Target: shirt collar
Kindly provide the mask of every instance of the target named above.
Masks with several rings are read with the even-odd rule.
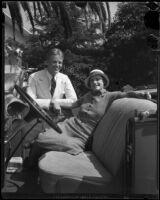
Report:
[[[52,76],[48,71],[46,68],[47,75],[50,81],[51,81],[52,77]],[[59,71],[56,75],[55,73],[55,80],[56,78],[59,73]]]

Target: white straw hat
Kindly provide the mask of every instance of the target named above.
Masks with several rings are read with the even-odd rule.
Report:
[[[109,82],[110,82],[108,77],[103,71],[98,69],[95,69],[91,71],[89,75],[86,79],[85,82],[85,86],[90,89],[90,83],[89,82],[91,77],[95,75],[99,75],[103,77],[105,81],[104,88],[107,88],[109,86]]]

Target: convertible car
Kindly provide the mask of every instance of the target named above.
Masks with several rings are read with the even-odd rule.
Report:
[[[20,86],[14,85],[19,97],[6,96],[6,105],[5,110],[9,116],[5,120],[5,124],[3,138],[3,153],[1,154],[3,165],[1,168],[1,191],[3,198],[40,198],[67,197],[71,198],[77,196],[81,196],[93,198],[103,197],[108,198],[134,198],[139,197],[153,199],[157,199],[159,194],[158,169],[158,126],[157,119],[158,115],[157,108],[157,88],[146,88],[142,91],[150,91],[152,98],[151,100],[129,98],[119,99],[113,102],[106,114],[103,117],[94,131],[91,143],[85,151],[75,156],[64,152],[52,151],[45,153],[39,158],[38,165],[38,169],[28,169],[24,167],[24,160],[26,152],[30,150],[29,147],[24,147],[23,142],[30,133],[45,121],[49,126],[56,130],[61,134],[61,130],[48,114],[36,104],[36,103]],[[32,109],[37,116],[33,119],[26,117]],[[20,130],[27,127],[25,134]]]

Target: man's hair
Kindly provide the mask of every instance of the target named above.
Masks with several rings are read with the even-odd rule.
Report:
[[[56,48],[53,48],[49,50],[47,54],[47,59],[48,59],[52,56],[59,56],[63,59],[64,59],[64,55],[62,51],[60,49]]]

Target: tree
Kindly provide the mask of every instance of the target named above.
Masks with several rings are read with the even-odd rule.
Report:
[[[132,2],[126,3],[120,3],[118,6],[118,10],[115,17],[110,29],[106,33],[106,37],[108,41],[105,44],[106,54],[108,54],[108,60],[106,64],[108,66],[108,70],[110,74],[111,79],[113,79],[111,83],[112,83],[118,87],[115,88],[120,89],[124,84],[129,84],[135,87],[138,85],[156,84],[156,80],[157,76],[156,72],[157,64],[156,56],[147,45],[147,36],[151,33],[156,33],[156,30],[149,30],[145,28],[144,21],[144,16],[147,9],[145,2],[136,3]]]
[[[45,56],[48,49],[52,47],[57,47],[65,51],[69,49],[72,51],[77,50],[79,55],[85,49],[95,48],[99,48],[102,44],[99,43],[98,40],[102,43],[105,41],[105,32],[110,25],[111,18],[110,14],[110,10],[108,2],[81,2],[81,5],[76,2],[55,2],[51,1],[41,2],[38,1],[34,2],[30,2],[26,3],[18,2],[7,2],[7,3],[12,14],[13,23],[20,21],[19,19],[21,16],[19,11],[18,15],[13,11],[17,10],[21,6],[28,14],[33,30],[36,33],[27,39],[27,44],[25,47],[23,57],[23,62],[28,64],[22,64],[30,67],[39,68],[44,67]],[[77,86],[77,82],[76,75],[77,71],[82,75],[81,77],[85,78],[86,71],[90,65],[84,62],[84,56],[77,59],[77,63],[70,63],[70,66],[63,67],[69,75],[74,77]],[[98,34],[94,31],[99,28],[102,32]],[[20,30],[22,30],[21,25],[23,23],[18,23]],[[81,84],[83,80],[82,81],[78,76],[78,80]],[[73,57],[80,57],[77,54]],[[88,60],[87,56],[85,56],[85,60]],[[91,58],[91,63],[95,63]],[[79,53],[79,49],[83,50]],[[68,65],[66,60],[66,65]]]
[[[45,14],[47,18],[52,18],[53,15],[57,15],[58,20],[59,18],[63,25],[66,38],[70,38],[72,35],[72,28],[70,24],[70,19],[69,15],[67,11],[67,7],[69,2],[40,1],[31,2],[21,1],[7,1],[6,3],[8,6],[11,15],[13,27],[13,35],[15,40],[15,24],[16,22],[21,32],[23,35],[23,25],[22,16],[20,10],[20,6],[22,7],[25,12],[27,12],[34,33],[35,27],[34,20],[39,20],[39,15],[42,20],[43,14]],[[87,11],[89,4],[94,13],[96,13],[99,17],[101,24],[102,22],[104,32],[106,20],[107,21],[108,20],[109,25],[110,23],[110,10],[109,5],[108,3],[100,2],[92,3],[88,2],[86,3],[81,3],[81,5],[83,4],[83,8]],[[108,19],[107,16],[107,12],[108,14]],[[76,6],[76,2],[74,2],[75,4]]]
[[[12,68],[12,66],[17,66],[22,67],[22,55],[24,47],[24,45],[19,43],[19,42],[16,41],[11,38],[8,38],[5,42],[5,57],[8,61],[8,62]]]

